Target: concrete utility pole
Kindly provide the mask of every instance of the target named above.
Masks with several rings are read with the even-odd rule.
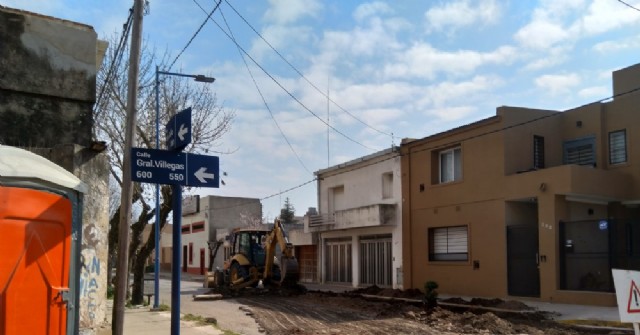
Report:
[[[120,208],[118,246],[118,256],[116,274],[117,281],[112,319],[112,335],[123,335],[124,313],[128,283],[128,263],[129,233],[131,214],[133,186],[131,176],[131,149],[134,138],[136,123],[136,109],[138,89],[138,81],[141,45],[144,0],[134,0],[133,22],[128,77],[127,109],[125,139],[125,145],[123,149],[123,167],[122,188]]]

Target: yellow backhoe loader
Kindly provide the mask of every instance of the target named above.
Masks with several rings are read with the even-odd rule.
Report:
[[[275,285],[296,286],[299,276],[298,263],[294,255],[293,245],[289,242],[281,222],[277,218],[272,229],[268,230],[257,228],[240,228],[233,230],[230,237],[231,249],[230,259],[224,261],[224,269],[213,271],[213,260],[221,242],[210,243],[210,247],[213,253],[204,285],[207,288],[226,288],[237,289],[257,286],[261,283],[266,286]],[[277,257],[277,251],[279,247],[281,254],[280,260]]]

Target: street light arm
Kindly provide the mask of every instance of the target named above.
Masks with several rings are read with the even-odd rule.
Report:
[[[167,75],[183,77],[192,78],[196,80],[194,81],[200,82],[211,83],[215,81],[215,78],[206,76],[204,75],[193,75],[187,74],[162,71],[156,70],[157,75]],[[156,85],[158,84],[157,82]]]

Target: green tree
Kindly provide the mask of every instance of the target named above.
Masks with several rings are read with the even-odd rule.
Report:
[[[285,200],[284,206],[281,210],[280,217],[281,222],[287,224],[289,224],[294,223],[295,217],[295,209],[294,207],[291,203],[288,197]]]

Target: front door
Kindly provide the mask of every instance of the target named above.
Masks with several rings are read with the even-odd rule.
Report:
[[[183,272],[187,272],[188,268],[188,248],[187,246],[183,246],[183,266],[182,270]]]
[[[203,275],[205,274],[205,250],[206,249],[202,248],[200,250],[200,274]]]
[[[31,334],[66,334],[67,306],[66,302],[68,292],[72,220],[72,204],[66,197],[44,191],[10,187],[0,187],[0,334],[10,335]]]
[[[540,297],[540,283],[538,263],[538,225],[513,225],[507,227],[507,250],[508,272],[508,293],[512,296]]]

